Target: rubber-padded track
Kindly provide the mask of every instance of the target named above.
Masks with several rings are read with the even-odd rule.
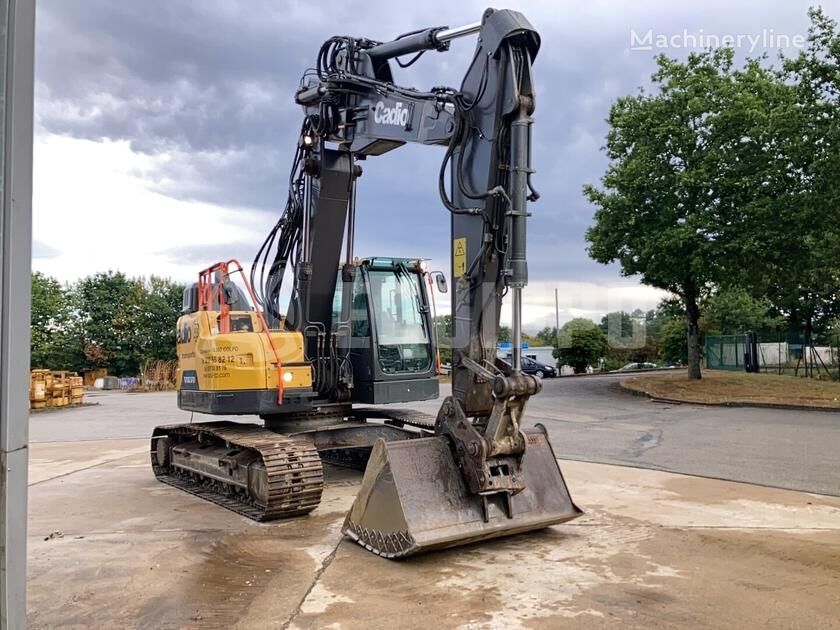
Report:
[[[224,422],[156,426],[151,441],[151,462],[155,476],[162,482],[212,502],[257,521],[266,521],[303,515],[315,509],[320,502],[324,481],[322,465],[318,452],[311,443],[267,430],[259,426]],[[255,451],[261,459],[268,477],[268,502],[264,504],[235,486],[172,466],[158,465],[157,446],[160,437],[168,437],[172,444],[193,440],[224,444],[228,447]]]

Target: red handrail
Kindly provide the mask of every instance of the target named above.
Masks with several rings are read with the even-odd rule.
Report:
[[[232,271],[241,274],[242,280],[249,294],[256,313],[260,320],[263,332],[266,336],[277,366],[278,386],[278,404],[283,405],[283,389],[282,364],[264,315],[258,304],[256,296],[244,272],[242,265],[235,259],[231,259],[225,262],[219,262],[199,272],[198,292],[199,310],[212,310],[214,287],[217,287],[217,291],[219,306],[219,333],[230,333],[230,308],[224,297],[224,282],[230,278],[230,265],[235,264],[237,268]],[[217,285],[213,281],[213,276],[216,272],[220,273],[220,281]]]

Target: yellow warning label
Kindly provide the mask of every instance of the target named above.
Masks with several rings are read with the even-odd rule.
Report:
[[[466,237],[453,239],[453,263],[454,277],[459,277],[467,273],[467,269]]]

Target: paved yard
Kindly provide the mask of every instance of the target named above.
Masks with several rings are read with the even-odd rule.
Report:
[[[587,515],[571,523],[535,533],[394,562],[380,559],[341,537],[340,525],[360,482],[360,474],[331,468],[322,505],[307,518],[260,525],[155,481],[148,466],[146,437],[153,424],[189,419],[173,409],[172,395],[105,394],[99,406],[35,416],[30,461],[29,616],[32,627],[240,628],[482,628],[743,627],[800,628],[836,627],[840,600],[840,498],[612,465],[560,461],[572,495]],[[559,454],[590,443],[568,428],[599,430],[598,442],[616,441],[619,456],[646,422],[678,425],[698,416],[664,419],[662,409],[628,396],[627,415],[618,419],[618,407],[603,418],[591,418],[574,396],[550,412],[566,417],[548,426]],[[531,406],[532,416],[544,416],[550,396]],[[589,406],[603,410],[616,400],[611,394]],[[567,387],[557,380],[545,389]],[[647,418],[640,405],[655,412]]]
[[[627,468],[572,462],[561,462],[576,501],[586,510],[585,518],[537,533],[400,561],[381,560],[340,536],[339,527],[360,482],[359,474],[331,470],[322,506],[309,517],[272,524],[257,524],[156,482],[148,469],[145,440],[34,445],[32,463],[29,608],[31,627],[242,628],[427,628],[433,618],[437,627],[507,628],[614,627],[620,622],[630,627],[832,627],[840,602],[840,499]]]

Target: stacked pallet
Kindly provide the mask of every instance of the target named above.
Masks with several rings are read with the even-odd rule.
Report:
[[[68,377],[70,388],[70,403],[73,405],[77,405],[82,404],[84,392],[84,381],[83,377],[79,376],[74,373]]]
[[[30,382],[30,407],[34,409],[53,408],[82,404],[84,391],[83,384],[83,378],[74,373],[65,371],[54,371],[43,369],[37,369],[31,371]]]
[[[67,372],[61,371],[52,371],[52,387],[47,392],[47,407],[63,407],[68,405],[70,396],[69,385],[67,378]]]
[[[52,387],[52,374],[50,370],[35,369],[31,371],[30,380],[30,408],[35,409],[40,409],[46,407],[47,390]]]

